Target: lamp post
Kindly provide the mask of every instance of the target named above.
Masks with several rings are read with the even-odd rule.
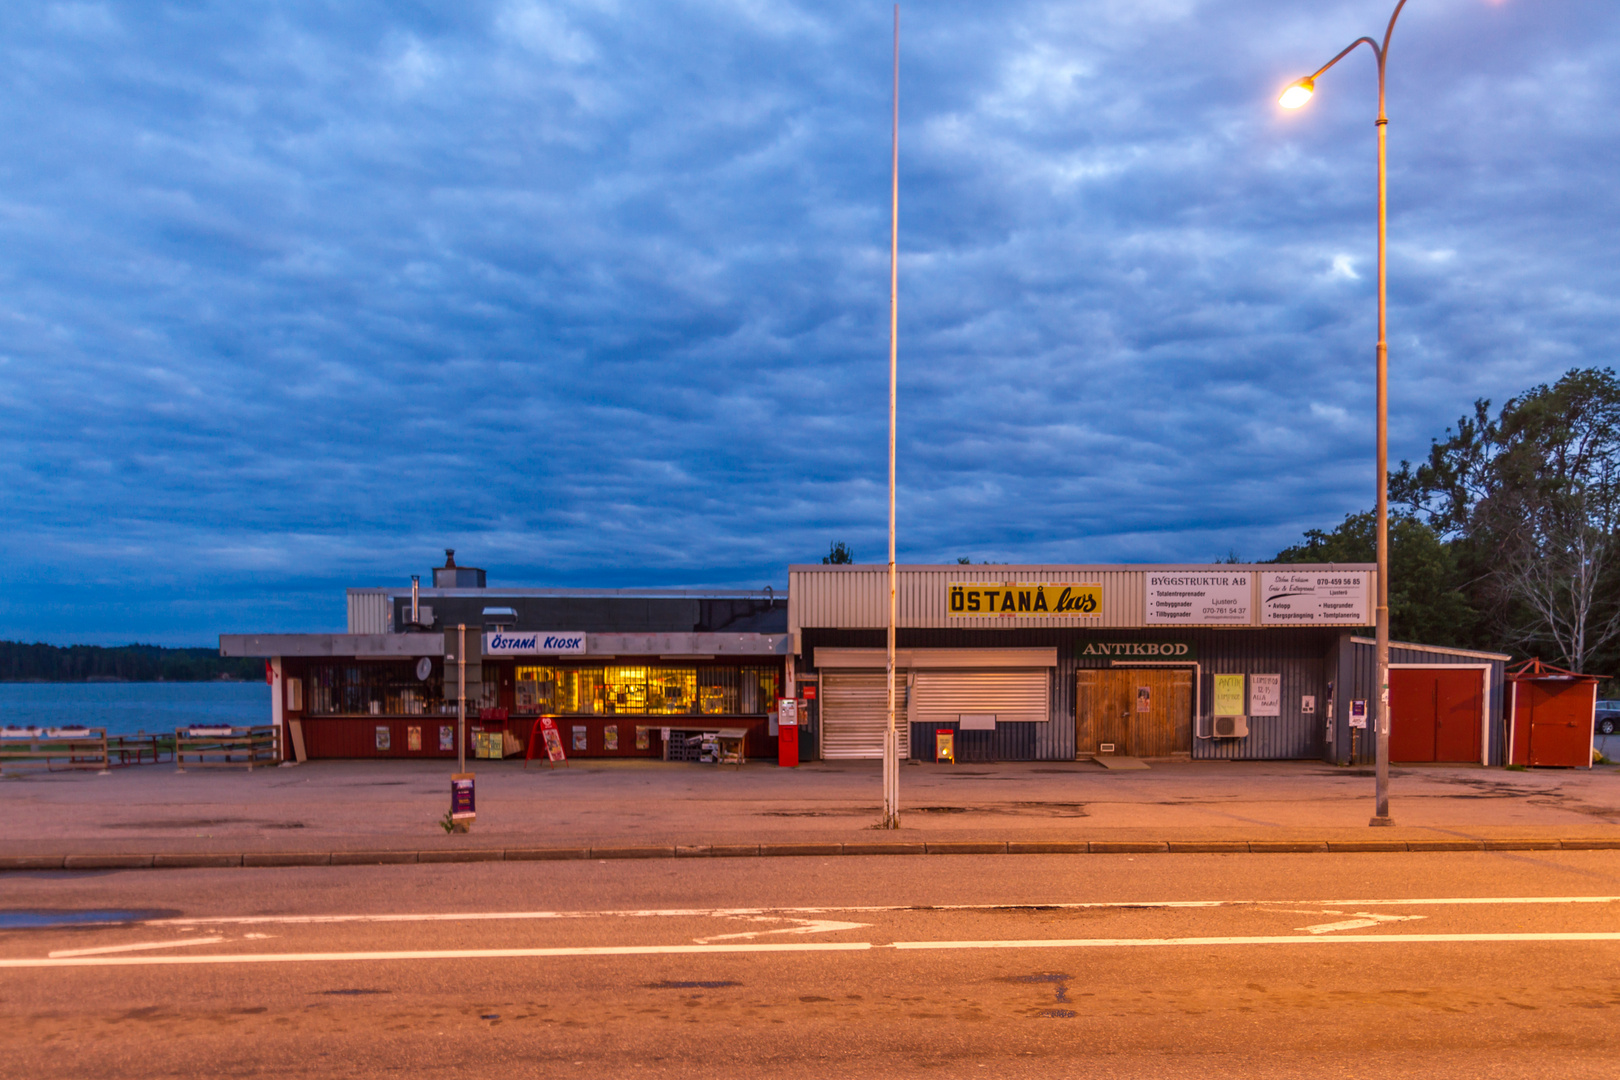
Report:
[[[883,814],[880,825],[884,829],[899,829],[899,791],[898,736],[896,713],[896,648],[897,596],[896,547],[896,409],[897,387],[897,313],[898,189],[899,5],[894,4],[893,106],[891,192],[891,265],[889,377],[888,490],[888,586],[886,688],[886,723],[883,746]]]
[[[1386,235],[1387,213],[1386,190],[1386,137],[1388,121],[1385,109],[1385,73],[1391,34],[1407,0],[1398,0],[1381,43],[1369,37],[1358,38],[1317,71],[1285,88],[1278,102],[1285,108],[1298,109],[1309,101],[1315,90],[1315,80],[1360,45],[1365,44],[1375,53],[1378,77],[1377,156],[1377,301],[1376,402],[1377,551],[1375,763],[1375,813],[1369,824],[1376,826],[1392,825],[1389,810],[1389,702],[1388,513],[1388,454],[1386,296]]]

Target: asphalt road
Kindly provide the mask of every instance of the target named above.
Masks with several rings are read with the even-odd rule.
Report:
[[[1614,1077],[1620,1068],[1620,852],[1505,852],[1440,854],[1064,856],[706,860],[3,875],[0,884],[0,1018],[0,1060],[8,1077],[286,1076],[1279,1077]]]

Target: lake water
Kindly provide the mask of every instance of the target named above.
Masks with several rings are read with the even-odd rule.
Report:
[[[270,722],[270,687],[262,682],[156,683],[0,683],[0,726],[60,726],[75,724],[106,728],[109,735],[164,732],[195,724],[263,725]]]

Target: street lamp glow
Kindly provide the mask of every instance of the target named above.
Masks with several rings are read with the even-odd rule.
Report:
[[[1286,88],[1279,98],[1279,103],[1282,107],[1290,109],[1297,109],[1308,103],[1314,92],[1314,80],[1308,77],[1298,81]]]

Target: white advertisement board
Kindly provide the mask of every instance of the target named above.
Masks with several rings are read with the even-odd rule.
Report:
[[[1249,715],[1263,717],[1277,717],[1281,715],[1281,674],[1252,674],[1249,683]]]
[[[1309,571],[1305,572],[1262,572],[1262,623],[1270,625],[1287,624],[1324,624],[1362,626],[1371,624],[1367,595],[1370,575],[1364,571]]]
[[[1245,571],[1224,573],[1198,572],[1146,573],[1146,624],[1151,625],[1251,624],[1251,574]]]

